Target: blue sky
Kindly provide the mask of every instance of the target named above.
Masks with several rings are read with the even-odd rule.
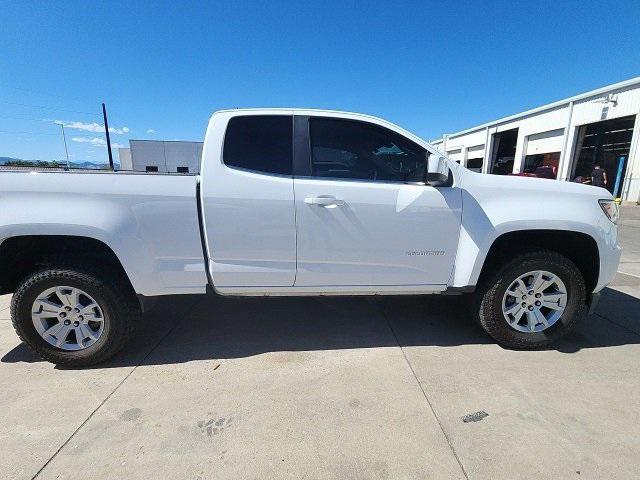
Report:
[[[72,160],[102,161],[107,158],[100,131],[90,123],[100,121],[100,102],[107,103],[110,125],[120,130],[111,139],[124,146],[129,138],[202,140],[208,118],[215,109],[258,106],[295,106],[352,110],[382,116],[428,139],[598,87],[640,75],[640,51],[637,35],[640,1],[594,2],[385,2],[345,1],[299,2],[274,0],[262,2],[173,2],[160,6],[145,2],[3,2],[0,35],[0,156],[52,159],[64,158],[64,149],[56,120],[67,122],[67,138]]]

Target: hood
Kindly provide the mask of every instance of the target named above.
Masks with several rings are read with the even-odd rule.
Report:
[[[513,190],[530,193],[531,194],[537,192],[549,194],[570,194],[590,196],[600,199],[612,199],[613,197],[609,191],[604,188],[572,182],[549,179],[524,176],[487,174],[474,172],[464,168],[459,168],[458,172],[461,176],[461,183],[463,188],[471,188],[478,187],[483,189],[508,191]]]

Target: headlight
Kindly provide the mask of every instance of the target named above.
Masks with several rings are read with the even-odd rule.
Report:
[[[603,211],[612,223],[617,224],[619,217],[619,207],[617,203],[613,200],[607,199],[600,199],[599,203]]]

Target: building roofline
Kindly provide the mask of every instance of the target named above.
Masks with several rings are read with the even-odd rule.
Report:
[[[444,137],[453,138],[470,133],[485,129],[486,128],[518,119],[524,117],[550,110],[574,102],[592,97],[598,96],[611,91],[627,88],[636,85],[640,85],[640,77],[635,77],[624,81],[612,84],[593,90],[586,92],[561,100],[505,117],[470,128],[450,134],[444,134],[439,138],[429,143],[441,143]]]

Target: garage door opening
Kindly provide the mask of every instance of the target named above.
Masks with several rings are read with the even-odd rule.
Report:
[[[549,153],[527,155],[525,158],[525,163],[523,173],[536,177],[542,178],[557,179],[558,169],[560,157],[560,152],[551,152]]]
[[[485,160],[481,157],[476,157],[472,158],[468,158],[467,163],[467,168],[472,171],[474,171],[480,173],[482,170],[483,164],[483,160]]]
[[[453,160],[457,162],[457,163],[461,163],[462,153],[461,149],[454,149],[456,150],[451,150],[447,152],[447,154],[451,160]]]
[[[503,175],[512,173],[513,169],[518,133],[518,128],[494,134],[493,152],[490,173],[494,174]]]
[[[470,170],[477,172],[481,172],[483,167],[485,151],[485,144],[470,146],[467,151],[467,156],[466,167]]]
[[[530,135],[527,137],[524,163],[522,173],[528,176],[553,179],[557,179],[560,158],[564,135],[564,129],[558,129]]]
[[[634,115],[617,119],[603,121],[583,126],[579,128],[571,178],[573,181],[590,184],[592,180],[594,168],[597,164],[606,172],[607,182],[606,187],[616,198],[621,194],[628,161],[635,120]]]

